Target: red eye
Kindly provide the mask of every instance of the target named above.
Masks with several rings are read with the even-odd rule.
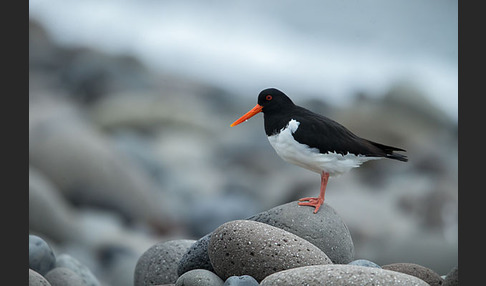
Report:
[[[267,95],[266,98],[267,102],[268,101],[272,100],[273,97],[271,95]]]

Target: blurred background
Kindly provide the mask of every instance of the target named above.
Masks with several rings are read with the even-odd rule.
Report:
[[[372,161],[342,176],[330,179],[326,200],[343,218],[350,230],[355,246],[355,257],[371,260],[381,265],[398,262],[418,263],[444,275],[458,262],[458,129],[458,1],[321,1],[313,0],[297,1],[103,1],[29,0],[29,232],[40,236],[50,243],[56,253],[69,253],[87,265],[104,285],[132,285],[134,267],[139,256],[156,242],[179,238],[198,239],[226,221],[243,218],[302,197],[317,195],[320,183],[319,175],[280,160],[268,142],[260,115],[237,127],[228,126],[256,104],[257,95],[263,88],[276,87],[288,94],[295,103],[336,120],[358,135],[372,140],[406,149],[410,162]]]

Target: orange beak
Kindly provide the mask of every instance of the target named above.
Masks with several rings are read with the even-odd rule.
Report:
[[[237,125],[245,121],[262,111],[263,106],[262,106],[258,104],[256,106],[249,111],[244,115],[238,119],[230,125],[232,127]]]

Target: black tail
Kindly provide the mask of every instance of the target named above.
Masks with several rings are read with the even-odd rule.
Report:
[[[368,141],[371,143],[376,147],[385,152],[384,158],[385,157],[391,159],[399,160],[400,161],[407,162],[408,160],[407,156],[402,154],[394,153],[394,151],[401,151],[406,152],[406,150],[399,148],[381,144],[376,142]]]

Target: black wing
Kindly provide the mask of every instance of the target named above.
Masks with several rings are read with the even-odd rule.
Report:
[[[317,148],[321,153],[334,152],[345,155],[349,152],[356,155],[362,155],[372,157],[384,157],[404,161],[408,160],[405,155],[392,153],[395,151],[406,151],[402,149],[385,145],[364,139],[356,135],[340,124],[324,116],[312,112],[303,108],[297,108],[292,115],[294,119],[301,123],[297,130],[293,135],[294,139],[313,148]]]

